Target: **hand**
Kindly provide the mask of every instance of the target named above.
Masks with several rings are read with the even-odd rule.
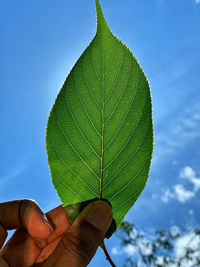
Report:
[[[0,251],[0,267],[27,267],[31,266],[38,267],[62,267],[66,266],[73,267],[80,267],[87,266],[94,255],[98,247],[109,227],[112,220],[112,211],[108,204],[102,201],[96,201],[89,204],[81,213],[72,225],[64,208],[60,206],[48,212],[45,216],[37,204],[32,200],[17,200],[9,202],[0,203],[0,249],[3,245],[7,236],[7,230],[17,229],[10,239]]]

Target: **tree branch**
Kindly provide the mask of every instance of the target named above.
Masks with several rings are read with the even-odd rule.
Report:
[[[113,261],[112,260],[109,254],[105,245],[105,242],[103,241],[102,245],[104,253],[105,253],[106,257],[106,258],[109,262],[112,267],[117,267]]]

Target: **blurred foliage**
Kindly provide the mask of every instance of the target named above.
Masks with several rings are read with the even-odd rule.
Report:
[[[150,235],[145,234],[134,226],[134,224],[127,222],[123,222],[120,228],[118,233],[121,240],[121,245],[124,249],[128,248],[132,255],[127,258],[124,267],[200,267],[200,228],[192,230],[186,238],[180,235],[179,231],[156,231]]]

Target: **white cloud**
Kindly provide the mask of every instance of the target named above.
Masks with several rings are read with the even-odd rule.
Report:
[[[137,251],[134,246],[130,245],[128,245],[124,247],[123,251],[129,256],[133,256]]]
[[[163,196],[161,198],[162,201],[166,203],[170,201],[168,200],[175,199],[179,201],[179,202],[183,203],[195,196],[195,193],[192,191],[187,190],[180,184],[178,184],[173,187],[173,190],[170,190],[169,188],[165,190]]]
[[[197,192],[200,188],[200,178],[197,177],[195,171],[190,167],[189,166],[185,167],[185,168],[181,170],[180,175],[179,177],[182,178],[188,179],[194,186],[194,191]]]
[[[174,198],[174,193],[172,193],[170,189],[166,189],[163,196],[161,198],[162,201],[166,203],[172,198]]]
[[[125,246],[120,248],[114,247],[112,248],[111,253],[114,255],[120,255],[125,254],[130,257],[131,256],[133,256],[136,252],[137,254],[137,251],[135,247],[133,245],[129,244]]]
[[[191,167],[188,166],[184,168],[180,171],[180,177],[182,178],[186,178],[190,179],[194,177],[195,177],[195,173]]]
[[[183,203],[188,200],[192,198],[193,196],[194,198],[195,193],[192,191],[187,190],[180,184],[178,184],[174,186],[174,193],[175,197],[178,201]]]
[[[119,248],[113,247],[111,251],[112,254],[115,255],[120,255],[121,254],[121,250]]]
[[[148,244],[152,243],[146,238],[145,238],[141,240],[137,240],[137,246],[131,245],[133,244],[128,244],[125,246],[118,248],[120,247],[113,247],[111,251],[112,254],[115,255],[120,255],[125,254],[129,257],[131,257],[138,253],[138,246],[142,251],[143,255],[148,255],[152,253],[152,246]],[[134,234],[134,237],[132,236],[133,239],[135,236]]]
[[[177,239],[175,243],[175,255],[178,259],[179,258],[185,254],[186,248],[190,248],[194,250],[199,248],[200,240],[199,236],[197,235],[193,232],[189,232]],[[182,267],[190,267],[195,265],[196,266],[195,264],[197,264],[195,260],[195,258],[200,257],[200,252],[198,249],[193,255],[195,256],[190,259],[184,261],[186,262],[182,262]]]
[[[200,189],[200,178],[197,177],[195,172],[191,167],[187,166],[181,170],[179,174],[179,178],[183,179],[187,179],[193,186],[193,189],[191,190],[187,190],[182,184],[178,184],[174,185],[172,189],[167,188],[164,192],[161,198],[162,201],[166,203],[171,199],[175,199],[182,203],[183,203],[193,198]]]

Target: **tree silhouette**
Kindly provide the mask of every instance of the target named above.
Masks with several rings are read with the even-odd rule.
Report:
[[[126,247],[131,245],[131,250],[133,255],[127,258],[124,267],[163,267],[200,267],[200,228],[193,229],[185,239],[184,237],[184,242],[182,242],[183,238],[178,232],[174,233],[173,231],[157,230],[154,234],[150,236],[146,235],[141,231],[136,228],[133,223],[127,222],[123,222],[119,230],[119,236],[121,240],[121,246]]]

